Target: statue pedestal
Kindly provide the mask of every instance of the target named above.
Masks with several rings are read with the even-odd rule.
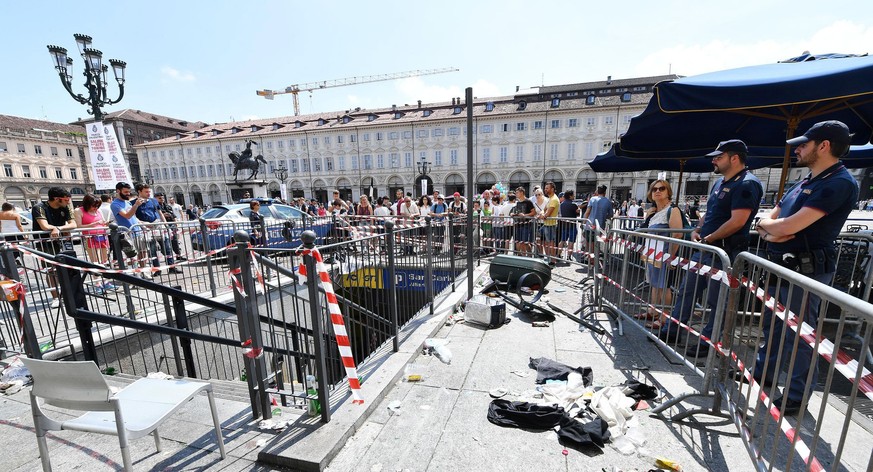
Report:
[[[267,181],[243,180],[231,181],[226,182],[230,190],[233,203],[236,203],[245,198],[268,198]]]

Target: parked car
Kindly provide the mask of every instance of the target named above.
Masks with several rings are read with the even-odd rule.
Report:
[[[322,242],[331,234],[332,226],[330,220],[313,218],[297,209],[287,205],[274,203],[270,200],[261,200],[260,214],[264,217],[267,236],[266,245],[272,248],[295,248],[301,244],[300,236],[304,230],[314,230],[318,238],[317,241]],[[238,230],[250,231],[249,217],[251,212],[249,204],[228,204],[214,206],[202,215],[207,227],[209,249],[212,250],[226,246],[231,243],[234,232]],[[202,231],[198,229],[191,234],[192,247],[196,250],[204,250],[203,237]]]
[[[22,227],[24,232],[34,231],[33,220],[32,214],[30,210],[26,210],[24,211],[18,211],[18,213],[21,217],[21,221]]]

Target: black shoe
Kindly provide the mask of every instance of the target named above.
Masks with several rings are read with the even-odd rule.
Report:
[[[182,269],[174,267],[173,267],[168,270],[168,273],[175,274],[183,274],[183,273]]]
[[[685,356],[690,358],[694,358],[703,357],[707,356],[709,352],[709,345],[705,344],[693,344],[689,346],[685,352]]]
[[[157,277],[161,275],[163,271],[157,270],[152,273],[152,277]]]
[[[667,331],[661,330],[658,334],[658,338],[665,342],[669,344],[678,341],[679,336],[678,332],[674,331]]]
[[[729,377],[733,377],[734,380],[741,383],[748,383],[747,379],[742,372],[738,371],[732,371],[729,375]],[[773,386],[773,380],[771,377],[767,377],[763,383],[759,378],[753,376],[754,380],[760,385],[765,388],[769,388]]]
[[[179,261],[188,261],[188,258],[180,255],[177,255],[176,258]]]
[[[786,396],[782,396],[774,400],[774,405],[781,410],[783,415],[795,415],[801,411],[802,401],[792,400]]]

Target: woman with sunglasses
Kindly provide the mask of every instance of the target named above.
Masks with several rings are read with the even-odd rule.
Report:
[[[671,205],[673,194],[672,188],[666,180],[658,179],[651,183],[646,196],[647,200],[651,201],[655,204],[646,214],[647,227],[654,230],[673,229],[681,230],[683,226],[681,211]],[[664,321],[664,317],[659,315],[654,306],[667,313],[672,308],[672,293],[669,287],[667,269],[660,260],[649,258],[647,265],[647,277],[651,286],[651,292],[650,305],[645,312],[635,316],[641,319],[654,320],[646,326],[658,330]],[[655,249],[655,253],[662,252],[666,249],[662,242],[652,240],[647,244]],[[683,233],[666,233],[662,231],[654,231],[654,233],[664,236],[669,235],[675,238],[681,238]],[[672,245],[668,248],[671,254],[675,253],[676,247]]]

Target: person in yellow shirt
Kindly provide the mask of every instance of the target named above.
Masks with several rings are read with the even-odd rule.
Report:
[[[559,210],[560,203],[555,191],[555,186],[553,182],[546,182],[544,189],[547,200],[542,213],[537,217],[544,220],[540,228],[541,236],[544,252],[549,261],[549,265],[555,266],[557,258],[557,247],[556,243],[557,231],[557,217]]]

